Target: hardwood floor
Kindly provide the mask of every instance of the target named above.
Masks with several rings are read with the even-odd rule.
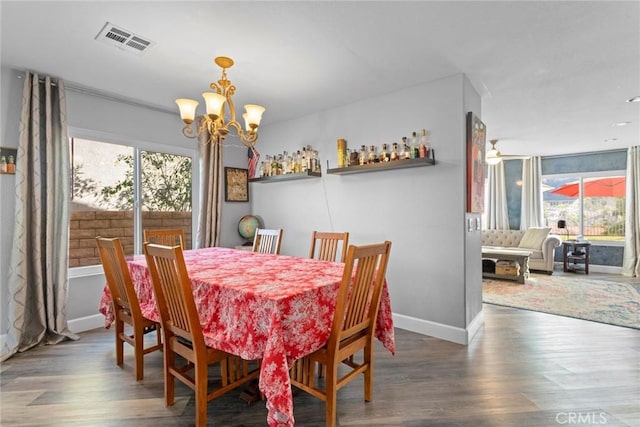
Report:
[[[377,342],[373,402],[363,403],[362,380],[356,380],[339,392],[338,421],[340,426],[534,426],[577,425],[640,426],[640,331],[575,319],[485,304],[485,325],[468,347],[396,329],[397,354],[393,357]],[[7,426],[186,426],[194,423],[193,393],[181,384],[177,385],[176,405],[165,409],[163,395],[162,354],[156,352],[145,357],[145,379],[139,382],[134,379],[132,350],[126,346],[124,369],[115,365],[113,330],[99,329],[83,333],[78,341],[37,348],[15,356],[1,365],[0,392],[1,413],[0,425]],[[209,424],[217,426],[264,426],[266,418],[264,401],[249,405],[239,399],[240,389],[209,403]],[[294,388],[295,417],[299,426],[324,426],[324,403]]]

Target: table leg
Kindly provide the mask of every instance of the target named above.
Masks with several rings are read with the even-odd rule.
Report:
[[[587,246],[585,248],[585,261],[584,259],[585,265],[585,274],[589,275],[589,256],[590,248],[591,247]]]
[[[530,273],[529,266],[529,258],[527,255],[525,258],[524,256],[521,264],[524,272],[524,276],[525,278],[529,278]]]

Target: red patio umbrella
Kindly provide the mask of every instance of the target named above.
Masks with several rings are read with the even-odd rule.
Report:
[[[605,178],[588,178],[583,180],[583,197],[625,197],[626,188],[625,183],[625,177],[609,177]],[[579,182],[574,182],[563,185],[549,192],[570,197],[579,197]]]

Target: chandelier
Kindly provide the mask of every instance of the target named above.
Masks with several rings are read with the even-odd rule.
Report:
[[[236,118],[235,110],[232,98],[237,88],[227,79],[226,70],[234,65],[234,61],[229,57],[216,57],[214,61],[222,70],[222,75],[218,83],[212,82],[209,87],[216,92],[206,92],[202,94],[206,105],[206,114],[196,119],[196,110],[198,102],[191,99],[182,98],[175,101],[179,108],[181,118],[184,122],[183,134],[190,139],[205,135],[208,142],[216,143],[223,141],[233,128],[243,145],[253,148],[258,137],[257,132],[265,108],[258,105],[250,104],[244,105],[246,112],[242,115],[245,123],[244,130]],[[229,120],[225,121],[225,109],[229,110]],[[195,130],[192,124],[196,120]]]

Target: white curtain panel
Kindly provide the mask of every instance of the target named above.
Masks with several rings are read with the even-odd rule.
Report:
[[[62,81],[26,72],[24,80],[22,109],[16,167],[16,195],[13,244],[10,262],[8,289],[9,293],[8,310],[9,327],[1,358],[5,360],[17,352],[25,351],[39,344],[55,344],[67,338],[78,339],[68,329],[66,313],[68,290],[68,261],[70,177],[69,151],[64,86]]]
[[[626,177],[626,197],[625,238],[622,274],[631,277],[640,277],[640,213],[638,208],[640,205],[640,146],[636,146],[628,149]]]
[[[526,230],[531,227],[540,227],[544,226],[543,213],[543,206],[541,176],[541,158],[538,156],[533,156],[529,159],[523,160],[522,181],[521,216],[520,225],[520,230]]]
[[[221,193],[223,189],[222,184],[223,175],[222,146],[220,142],[210,143],[208,134],[198,137],[200,160],[200,210],[198,216],[198,224],[196,244],[196,248],[210,247],[218,246],[220,235],[222,200]]]
[[[502,161],[494,165],[488,165],[488,185],[486,225],[486,229],[509,229],[509,224],[507,202],[504,166]]]

